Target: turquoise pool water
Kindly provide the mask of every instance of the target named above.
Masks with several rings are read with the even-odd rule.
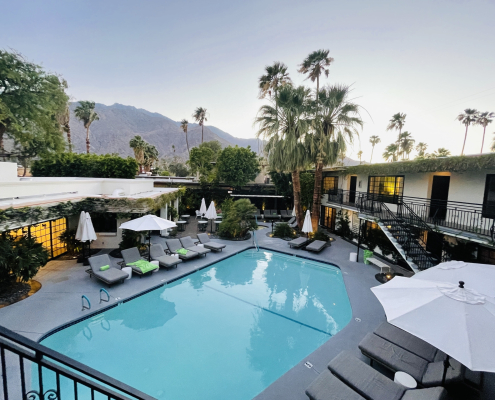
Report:
[[[182,399],[230,399],[249,400],[260,392],[339,331],[350,321],[352,312],[340,270],[335,267],[267,251],[256,252],[248,250],[213,265],[60,331],[43,340],[43,344],[143,391],[161,400]]]

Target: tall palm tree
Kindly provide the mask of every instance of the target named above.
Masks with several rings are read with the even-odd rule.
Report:
[[[324,73],[327,78],[329,75],[329,66],[335,60],[331,57],[329,57],[329,50],[320,49],[309,54],[303,61],[299,68],[298,72],[308,75],[306,79],[310,79],[313,83],[316,79],[317,84],[316,91],[316,106],[318,110],[319,81],[320,75]]]
[[[203,143],[203,138],[204,138],[203,134],[204,124],[207,120],[207,112],[206,108],[201,107],[197,107],[192,116],[195,120],[201,127],[202,131],[202,138],[201,143]]]
[[[400,134],[400,144],[399,142],[400,148],[400,154],[402,157],[402,159],[405,159],[406,154],[409,159],[409,155],[413,148],[414,142],[416,141],[412,138],[412,134],[406,131],[405,131]]]
[[[357,155],[359,159],[359,163],[361,164],[362,154],[363,156],[363,151],[360,150],[357,154]]]
[[[398,148],[397,144],[393,143],[386,147],[385,151],[382,155],[385,160],[390,162],[394,162],[397,161]]]
[[[483,150],[485,137],[486,129],[487,125],[494,121],[493,120],[492,118],[495,118],[495,113],[493,112],[481,112],[483,113],[479,113],[477,124],[483,126],[484,130],[483,131],[483,136],[481,149],[480,154],[482,154]]]
[[[380,136],[374,135],[372,136],[371,136],[369,140],[372,146],[372,151],[370,159],[370,164],[372,161],[373,153],[375,145],[381,142]]]
[[[78,106],[75,108],[74,113],[77,119],[83,122],[83,124],[86,129],[86,146],[87,154],[91,153],[90,152],[90,147],[89,130],[91,125],[93,121],[99,120],[98,114],[94,111],[95,107],[95,102],[91,101],[80,101]]]
[[[387,131],[392,130],[397,130],[399,131],[397,143],[397,156],[396,158],[398,159],[400,148],[400,137],[402,129],[403,128],[405,124],[406,114],[400,113],[401,112],[394,114],[390,120],[389,119],[389,123],[387,126]]]
[[[475,109],[466,109],[465,108],[464,113],[462,113],[457,116],[457,120],[459,121],[466,126],[465,135],[465,136],[461,153],[461,157],[464,153],[464,152],[467,136],[468,128],[471,124],[475,124],[477,122],[478,118],[478,111]]]
[[[441,157],[448,157],[452,154],[451,153],[448,149],[444,148],[438,148],[437,151],[436,149],[432,155],[434,158]]]
[[[62,113],[57,116],[58,121],[61,127],[62,132],[65,132],[67,135],[68,149],[71,154],[72,152],[72,143],[71,139],[70,120],[70,111],[69,104],[67,104],[65,109],[63,113]]]
[[[139,166],[139,172],[142,173],[143,171],[143,166],[145,162],[145,152],[147,148],[148,143],[142,139],[142,137],[138,135],[136,135],[130,140],[129,144],[131,148],[132,148],[134,152],[135,158]]]
[[[428,146],[427,144],[423,142],[419,142],[416,147],[416,151],[418,151],[418,157],[424,157]]]
[[[184,119],[181,122],[180,128],[182,129],[186,136],[186,143],[188,152],[189,154],[189,149],[187,133],[188,129],[188,120]]]
[[[146,172],[150,172],[154,165],[159,159],[159,155],[158,151],[155,146],[145,142],[144,153],[144,157],[143,164],[145,168]]]

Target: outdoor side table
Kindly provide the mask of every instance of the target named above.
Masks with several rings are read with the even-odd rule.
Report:
[[[181,219],[185,221],[187,222],[185,223],[189,223],[189,221],[190,215],[181,215]]]
[[[177,226],[179,231],[184,231],[185,229],[185,227],[186,221],[184,221],[180,220],[182,221],[177,221],[175,222]]]
[[[208,221],[198,221],[198,229],[201,231],[206,231],[206,228]]]
[[[131,279],[132,275],[132,268],[130,267],[125,267],[121,268],[122,271],[128,274],[128,278],[125,279],[127,280]]]
[[[150,260],[150,263],[155,265],[159,266],[159,261],[152,260],[151,262]],[[159,270],[159,268],[158,268],[154,270],[153,269],[152,273],[158,272]]]
[[[395,382],[409,389],[413,389],[417,387],[417,383],[415,379],[410,375],[404,372],[400,371],[399,371],[395,373],[394,378],[394,382]]]

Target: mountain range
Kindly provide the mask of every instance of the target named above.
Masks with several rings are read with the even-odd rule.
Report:
[[[91,152],[96,154],[117,153],[122,156],[132,156],[133,152],[129,145],[129,141],[136,135],[140,135],[145,140],[156,147],[161,157],[177,156],[184,159],[188,158],[185,133],[180,129],[180,122],[171,119],[161,114],[116,103],[108,106],[97,102],[95,109],[99,116],[99,120],[93,122],[90,128],[90,136]],[[254,138],[250,139],[237,138],[216,127],[204,125],[204,141],[218,140],[223,147],[238,145],[244,147],[251,146],[252,151],[258,151],[258,140]],[[74,114],[74,110],[79,103],[71,103],[70,107],[71,113],[70,120],[71,136],[75,152],[81,153],[86,151],[85,137],[86,131],[81,121],[77,120]],[[201,143],[201,127],[195,123],[189,123],[188,135],[189,148],[197,146]]]

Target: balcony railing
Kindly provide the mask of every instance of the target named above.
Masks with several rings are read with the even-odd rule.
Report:
[[[417,197],[390,195],[380,195],[357,191],[339,190],[330,190],[328,193],[328,202],[359,208],[361,212],[369,214],[381,213],[381,203],[388,203],[400,205],[405,204],[418,216],[425,222],[429,224],[492,237],[494,234],[494,225],[495,219],[484,217],[483,208],[482,204],[427,199]]]

